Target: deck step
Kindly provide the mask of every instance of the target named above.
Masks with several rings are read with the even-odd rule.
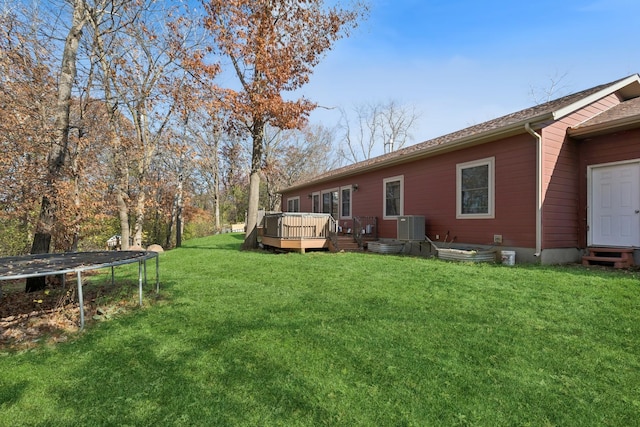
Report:
[[[358,251],[362,250],[358,244],[351,235],[339,235],[336,239],[336,246],[338,251],[346,251],[344,252],[353,251]]]
[[[586,266],[596,264],[611,264],[615,268],[628,268],[634,265],[633,252],[634,250],[630,248],[621,248],[599,247],[588,247],[589,254],[582,257],[582,264]]]

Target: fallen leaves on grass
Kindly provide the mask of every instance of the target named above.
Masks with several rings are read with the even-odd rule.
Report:
[[[51,344],[67,341],[71,335],[79,331],[80,314],[75,284],[68,284],[64,288],[59,284],[49,283],[44,291],[24,293],[24,283],[15,282],[9,284],[3,283],[3,293],[0,299],[0,350],[25,350],[44,343]],[[134,293],[129,285],[88,286],[84,284],[83,291],[85,315],[85,322],[107,320],[136,306]]]

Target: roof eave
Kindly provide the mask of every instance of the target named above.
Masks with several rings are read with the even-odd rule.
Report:
[[[620,119],[587,126],[573,128],[569,128],[568,131],[569,136],[578,139],[583,139],[596,136],[615,131],[622,131],[640,127],[640,114],[626,117]]]
[[[420,159],[430,157],[448,152],[457,150],[461,148],[490,142],[510,136],[516,135],[522,133],[526,133],[525,124],[529,123],[534,129],[542,127],[541,125],[546,121],[553,119],[553,113],[545,113],[533,118],[529,118],[507,126],[477,134],[463,137],[451,142],[439,145],[429,147],[404,155],[397,156],[368,165],[347,170],[347,171],[297,185],[281,190],[280,193],[290,192],[311,186],[349,177]]]
[[[280,193],[295,191],[307,187],[349,177],[376,170],[416,160],[433,156],[465,147],[491,142],[499,139],[525,132],[524,126],[528,123],[532,128],[537,129],[543,126],[545,122],[558,120],[606,96],[617,92],[623,100],[640,96],[640,77],[637,73],[610,85],[590,95],[556,110],[548,111],[537,116],[524,119],[510,125],[462,137],[453,141],[427,147],[406,153],[381,159],[359,167],[348,168],[343,171],[284,189]],[[572,136],[591,135],[598,125],[591,127],[586,127],[582,129],[574,129]]]
[[[620,91],[623,98],[629,99],[640,95],[640,75],[635,74],[606,87],[601,90],[568,105],[553,112],[553,119],[558,120],[612,93]],[[631,87],[633,83],[637,83]],[[626,91],[621,90],[626,89]]]

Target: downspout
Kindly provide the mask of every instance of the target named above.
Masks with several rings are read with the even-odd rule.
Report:
[[[530,123],[525,123],[525,130],[534,137],[536,138],[536,247],[534,256],[540,257],[541,253],[542,239],[542,179],[543,175],[542,162],[542,136],[531,128]]]

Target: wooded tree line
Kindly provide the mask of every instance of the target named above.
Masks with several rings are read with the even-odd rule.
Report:
[[[0,255],[104,248],[106,240],[115,233],[121,236],[122,249],[156,243],[169,247],[180,244],[184,232],[191,235],[212,233],[233,222],[248,222],[246,248],[254,247],[257,209],[278,210],[278,190],[341,164],[340,151],[335,145],[337,129],[307,123],[308,114],[317,106],[311,101],[294,93],[307,82],[314,67],[338,39],[347,36],[365,16],[368,7],[357,1],[344,7],[320,0],[211,0],[200,3],[147,0],[44,0],[37,2],[5,3],[0,13],[0,155]]]

